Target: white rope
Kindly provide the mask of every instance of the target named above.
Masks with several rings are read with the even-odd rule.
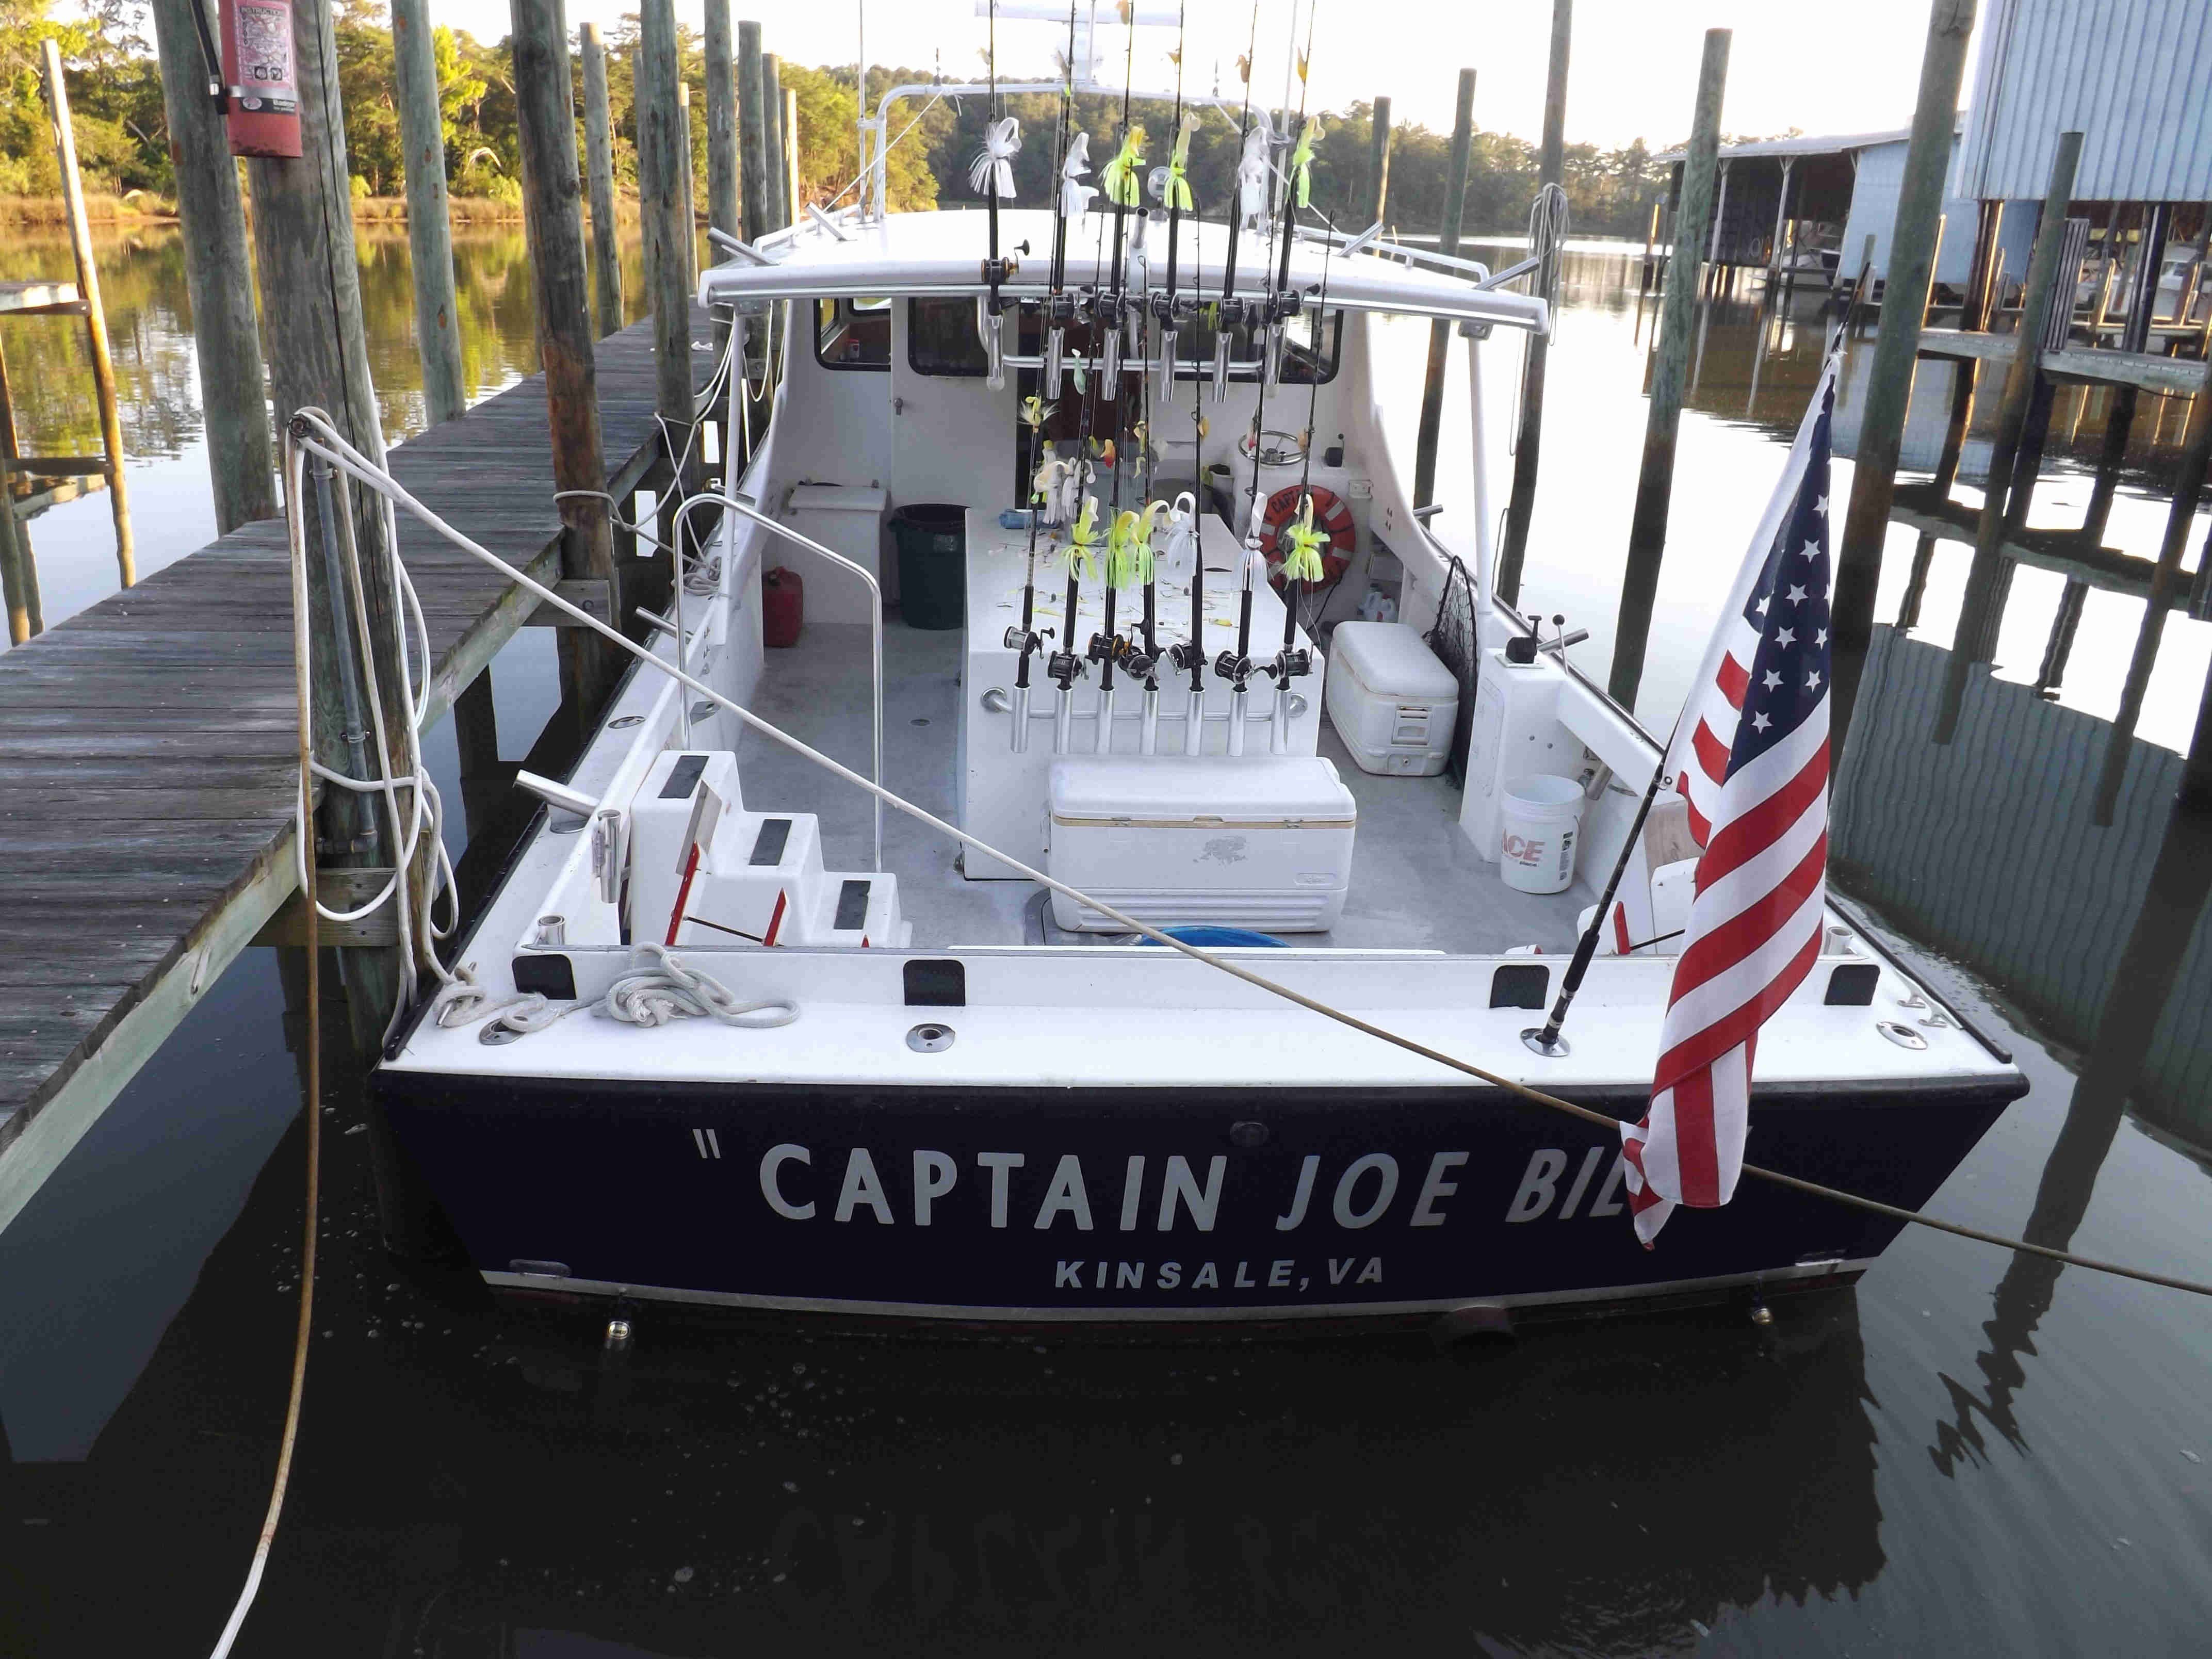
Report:
[[[648,942],[635,946],[629,971],[615,981],[594,1010],[602,1018],[649,1028],[686,1018],[709,1018],[726,1025],[755,1030],[774,1029],[791,1024],[799,1017],[796,1004],[778,998],[744,1002],[711,975],[689,967],[665,945]]]
[[[453,979],[438,960],[434,941],[450,936],[459,920],[458,885],[441,834],[443,802],[427,770],[418,738],[428,710],[430,652],[426,619],[399,553],[396,520],[386,507],[379,512],[390,568],[392,610],[403,622],[400,667],[407,710],[401,763],[395,766],[343,477],[331,501],[334,525],[327,528],[341,540],[356,638],[343,647],[357,649],[364,676],[363,693],[374,739],[375,778],[356,779],[309,758],[295,797],[295,868],[303,893],[314,893],[307,868],[312,836],[310,779],[358,794],[376,794],[383,805],[394,872],[370,899],[351,910],[334,909],[313,900],[323,920],[354,922],[396,901],[401,983],[386,1031],[389,1036],[416,996],[419,966],[425,963],[443,982]],[[304,483],[306,454],[329,455],[287,433],[286,465],[287,519],[295,611],[295,641],[297,684],[303,699],[313,682],[313,643],[308,616]],[[411,896],[401,890],[427,832],[436,851],[418,915]],[[335,433],[325,412],[310,408],[299,417],[313,429]],[[447,898],[447,922],[439,927],[435,913],[439,896]]]
[[[550,1000],[541,994],[529,993],[495,1001],[478,982],[472,965],[465,965],[453,973],[433,1000],[429,1015],[437,1025],[446,1028],[462,1026],[495,1016],[501,1024],[520,1032],[544,1029],[572,1009],[555,1010]]]

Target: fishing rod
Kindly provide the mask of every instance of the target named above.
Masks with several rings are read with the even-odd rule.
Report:
[[[1018,628],[1009,628],[1005,634],[1005,647],[1018,653],[1012,707],[1013,722],[1010,742],[1014,753],[1027,751],[1031,655],[1042,645],[1034,626],[1038,521],[1042,516],[1046,486],[1041,458],[1043,424],[1053,407],[1035,394],[1022,400],[1023,421],[1030,428],[1030,465],[1025,476],[1030,484],[1028,541],[1021,623]]]
[[[1203,441],[1207,428],[1202,413],[1203,380],[1194,372],[1192,378],[1193,395],[1194,478],[1186,528],[1191,556],[1189,633],[1187,640],[1171,647],[1168,656],[1176,668],[1188,672],[1183,751],[1188,756],[1198,756],[1202,750],[1206,700],[1203,679],[1206,659],[1202,633],[1204,620],[1204,573],[1200,510],[1197,492],[1203,478]],[[1194,222],[1194,261],[1200,259],[1198,222]]]
[[[1060,396],[1066,307],[1065,281],[1068,191],[1060,181],[1068,161],[1068,135],[1071,124],[1076,6],[1072,0],[1062,105],[1056,126],[1054,161],[1054,219],[1050,294],[1046,302],[1048,331],[1041,392],[1023,400],[1024,420],[1030,429],[1030,451],[1028,471],[1029,534],[1021,623],[1006,631],[1006,647],[1018,653],[1012,707],[1012,750],[1016,753],[1027,752],[1031,656],[1043,647],[1035,626],[1035,597],[1038,528],[1057,483],[1043,464],[1044,426]]]
[[[1143,128],[1131,122],[1136,21],[1130,13],[1128,45],[1126,51],[1121,147],[1103,178],[1115,205],[1114,268],[1109,285],[1112,317],[1101,321],[1115,357],[1106,376],[1115,408],[1115,459],[1111,495],[1112,525],[1104,569],[1103,629],[1091,640],[1090,657],[1101,663],[1100,703],[1093,752],[1109,755],[1114,744],[1116,663],[1125,663],[1130,649],[1115,628],[1119,589],[1132,583],[1135,568],[1134,536],[1139,514],[1122,508],[1122,459],[1131,436],[1136,436],[1139,467],[1145,447],[1141,428],[1132,434],[1119,351],[1123,327],[1128,331],[1130,349],[1137,354],[1142,397],[1148,262],[1143,251],[1149,223],[1143,205]],[[1130,248],[1127,227],[1127,210],[1137,209],[1136,248]],[[1125,276],[1137,276],[1134,301],[1124,291]]]
[[[1077,135],[1075,148],[1071,148],[1074,57],[1077,26],[1077,0],[1071,0],[1061,108],[1057,126],[1054,155],[1054,227],[1049,295],[1045,305],[1047,331],[1043,362],[1043,396],[1054,401],[1061,395],[1066,327],[1074,316],[1073,299],[1065,293],[1066,236],[1071,198],[1074,199],[1077,218],[1087,210],[1088,197],[1097,191],[1074,181],[1088,169],[1087,134]]]
[[[1230,681],[1232,694],[1227,752],[1235,757],[1243,755],[1249,706],[1249,680],[1255,667],[1250,653],[1255,568],[1264,568],[1258,498],[1266,404],[1272,380],[1263,366],[1250,438],[1252,464],[1243,552],[1237,644],[1215,659],[1216,676]],[[1277,210],[1270,220],[1267,256],[1262,268],[1269,289],[1254,303],[1254,328],[1267,327],[1271,347],[1281,319],[1295,311],[1295,295],[1287,294],[1290,228],[1286,221],[1292,198],[1286,181]],[[1279,690],[1277,711],[1279,720],[1287,701]],[[1279,267],[1275,260],[1279,240],[1283,255]],[[1279,732],[1271,738],[1271,747],[1283,741]]]
[[[1118,406],[1121,370],[1121,333],[1127,312],[1122,291],[1127,208],[1141,204],[1142,128],[1130,124],[1136,24],[1133,13],[1129,18],[1129,42],[1125,60],[1125,80],[1120,149],[1101,173],[1102,184],[1114,208],[1114,246],[1110,279],[1105,289],[1095,295],[1093,313],[1105,337],[1103,343],[1105,380],[1114,389]]]
[[[1073,753],[1073,681],[1088,674],[1087,660],[1079,645],[1079,585],[1087,566],[1097,562],[1097,499],[1084,493],[1096,474],[1091,450],[1097,396],[1091,377],[1080,362],[1074,370],[1078,393],[1084,400],[1075,459],[1069,470],[1072,493],[1065,608],[1059,636],[1060,648],[1048,658],[1047,669],[1060,690],[1055,723],[1054,753]],[[1095,288],[1103,249],[1094,254],[1092,282]]]
[[[1167,270],[1164,291],[1153,298],[1153,308],[1161,327],[1161,373],[1159,394],[1164,402],[1172,398],[1178,327],[1176,293],[1180,222],[1182,212],[1193,204],[1186,175],[1192,134],[1183,107],[1183,59],[1187,40],[1187,0],[1178,7],[1178,46],[1172,58],[1176,66],[1176,92],[1170,151],[1163,181],[1169,228]]]
[[[987,197],[988,221],[988,255],[981,272],[989,291],[984,307],[982,334],[988,364],[986,385],[995,390],[1005,385],[1001,284],[1012,277],[1018,262],[1000,257],[1000,197],[1014,195],[1011,160],[1019,149],[1019,128],[1016,118],[999,115],[995,61],[996,0],[991,0],[988,18],[988,53],[989,97],[983,146],[970,164],[971,187]]]
[[[1308,368],[1310,381],[1309,418],[1304,434],[1299,509],[1294,520],[1279,533],[1278,544],[1286,538],[1290,544],[1282,562],[1285,613],[1281,644],[1274,659],[1263,669],[1275,685],[1273,719],[1269,735],[1270,752],[1278,755],[1290,754],[1291,682],[1312,672],[1311,652],[1296,645],[1301,595],[1325,576],[1320,550],[1328,537],[1314,526],[1310,477],[1321,375],[1320,363],[1333,242],[1325,242],[1318,301],[1313,311],[1313,348]],[[1317,0],[1309,13],[1306,49],[1296,63],[1301,85],[1298,137],[1284,183],[1285,228],[1282,268],[1286,287],[1290,246],[1297,210],[1310,207],[1311,167],[1320,119],[1307,122],[1305,101]],[[1276,325],[1273,350],[1278,376],[1287,345],[1281,325]]]
[[[1215,402],[1225,400],[1234,331],[1238,323],[1241,308],[1235,294],[1239,235],[1244,216],[1241,188],[1235,193],[1236,206],[1230,215],[1222,295],[1218,307],[1212,380]],[[1260,0],[1255,0],[1247,53],[1237,60],[1244,87],[1243,106],[1239,119],[1238,181],[1240,187],[1249,162],[1253,135],[1251,122],[1251,77],[1256,47]]]
[[[1280,380],[1288,319],[1299,313],[1301,296],[1289,287],[1289,270],[1295,238],[1292,228],[1296,209],[1307,206],[1314,147],[1319,137],[1319,117],[1309,125],[1306,106],[1312,35],[1319,0],[1313,0],[1309,9],[1306,47],[1302,54],[1293,50],[1294,65],[1300,86],[1296,143],[1279,182],[1281,193],[1280,267],[1268,307],[1267,334],[1262,364],[1262,396]]]

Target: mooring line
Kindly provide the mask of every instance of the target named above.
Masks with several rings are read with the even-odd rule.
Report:
[[[917,821],[1018,871],[1021,874],[1159,944],[1315,1013],[1530,1102],[1619,1133],[1622,1121],[1440,1051],[1313,998],[1153,927],[1014,858],[832,759],[632,641],[455,530],[356,450],[325,419],[304,414],[294,418],[329,444],[301,437],[301,445],[343,468],[462,550],[640,660],[708,698],[760,733]],[[1742,1173],[1840,1205],[2069,1265],[2212,1297],[2212,1284],[2164,1274],[2012,1238],[1746,1163]]]
[[[316,860],[307,860],[303,890],[306,935],[307,1164],[299,1315],[287,1407],[270,1502],[243,1589],[212,1653],[211,1659],[227,1659],[256,1598],[283,1509],[302,1409],[306,1371],[312,1328],[319,1209],[320,1080],[319,916],[317,907]],[[303,778],[307,775],[311,714],[305,678],[298,681],[299,757]],[[295,640],[304,640],[307,617],[303,609],[295,615]]]

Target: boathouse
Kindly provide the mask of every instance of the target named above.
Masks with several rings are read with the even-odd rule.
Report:
[[[2201,0],[1990,0],[1981,21],[1971,99],[1952,178],[1952,193],[1977,205],[1972,235],[1947,234],[1946,242],[1975,240],[2002,264],[2000,303],[2009,301],[2025,271],[2059,132],[2079,130],[2084,137],[2069,217],[2084,221],[2086,232],[2075,298],[2078,326],[2098,338],[2117,329],[2135,336],[2130,345],[2201,353],[2212,305],[2212,273],[2206,258],[2212,222],[2212,9]],[[2147,328],[2126,329],[2138,288],[2150,295]],[[1946,231],[1966,230],[1954,218]]]
[[[1886,277],[1889,244],[1910,133],[1901,130],[1837,135],[1798,135],[1724,145],[1720,149],[1714,221],[1705,252],[1707,263],[1728,271],[1790,270],[1801,283],[1852,282],[1869,256],[1876,287]],[[1946,200],[1946,225],[1960,230],[1938,250],[1937,283],[1963,284],[1972,257],[1974,203]],[[1684,153],[1674,150],[1657,159],[1672,166],[1667,210],[1679,194]]]

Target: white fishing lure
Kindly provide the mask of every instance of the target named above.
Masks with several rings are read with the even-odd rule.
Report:
[[[969,175],[972,190],[976,193],[1008,200],[1016,199],[1012,161],[1021,148],[1018,124],[1015,117],[1007,116],[987,126],[984,144],[971,161]]]
[[[1074,134],[1061,173],[1061,200],[1064,216],[1070,221],[1079,221],[1088,212],[1090,201],[1099,193],[1098,188],[1080,183],[1081,177],[1091,171],[1087,153],[1088,136],[1085,131]]]

